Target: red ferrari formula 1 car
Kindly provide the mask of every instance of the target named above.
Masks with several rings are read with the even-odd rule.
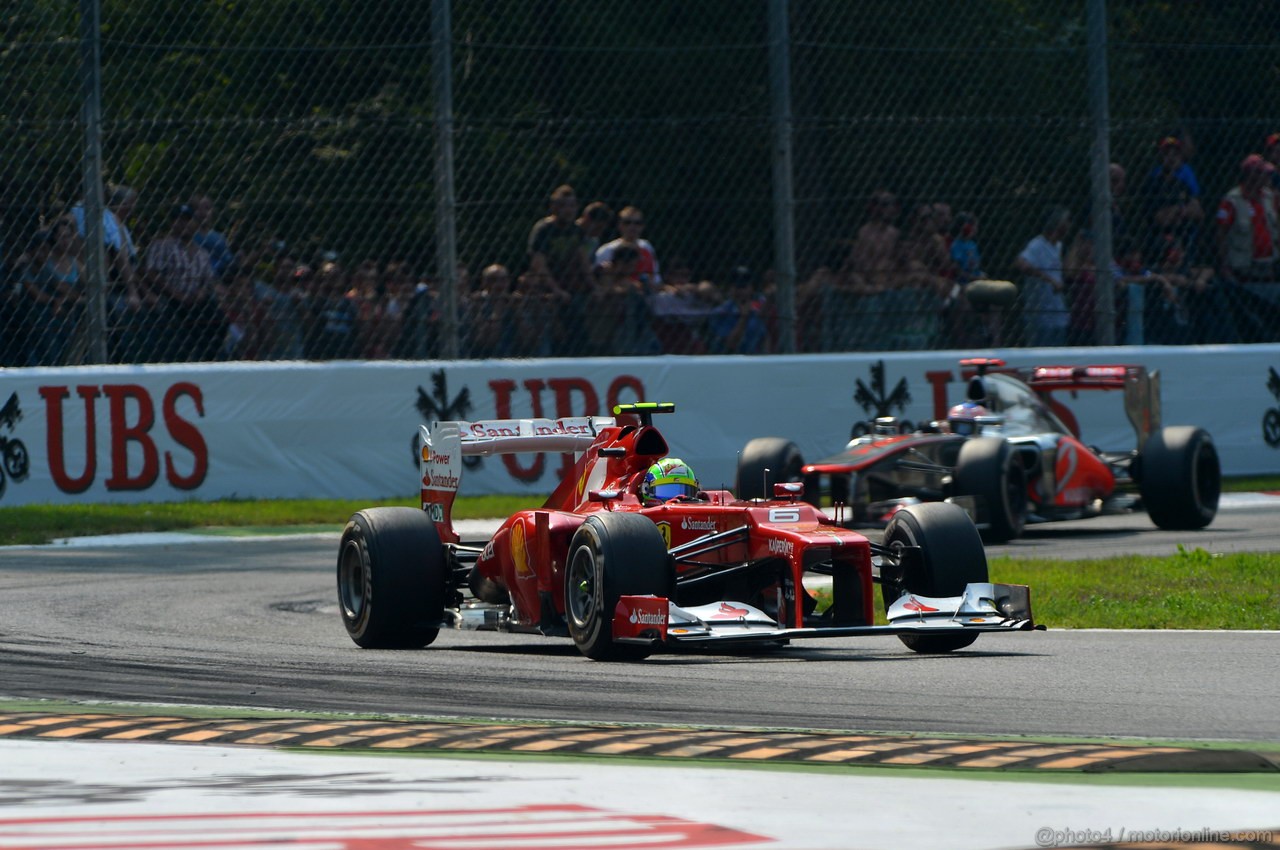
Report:
[[[899,511],[887,528],[883,545],[876,545],[802,500],[803,484],[779,483],[770,499],[740,500],[724,490],[666,499],[643,498],[645,473],[669,452],[667,442],[652,422],[653,414],[673,411],[674,405],[641,403],[614,407],[628,422],[605,417],[436,423],[423,431],[421,508],[373,508],[354,513],[342,536],[336,570],[341,617],[354,643],[366,648],[421,647],[434,642],[441,628],[473,628],[571,637],[582,653],[594,659],[640,660],[662,646],[780,645],[799,638],[893,634],[917,652],[948,652],[971,644],[981,632],[1034,629],[1027,587],[989,583],[984,546],[970,518],[955,505],[922,504]],[[450,515],[463,473],[462,456],[519,452],[573,452],[578,461],[540,509],[516,512],[488,540],[462,541]],[[830,577],[831,603],[823,612],[803,582],[806,573]],[[880,585],[888,625],[874,625],[875,583]]]
[[[953,501],[966,507],[990,542],[1003,542],[1020,536],[1027,521],[1074,519],[1102,513],[1144,509],[1159,528],[1196,530],[1209,524],[1216,514],[1220,493],[1221,468],[1215,445],[1206,430],[1189,426],[1161,427],[1158,374],[1136,365],[1049,366],[1003,371],[1005,362],[997,359],[967,359],[960,365],[971,374],[965,403],[952,409],[955,417],[903,434],[895,418],[877,419],[874,433],[854,437],[839,454],[807,464],[794,444],[782,438],[759,438],[748,443],[739,457],[737,490],[741,496],[760,496],[769,481],[804,481],[807,497],[845,505],[854,524],[881,524],[903,506],[924,501]],[[1126,414],[1136,433],[1136,449],[1107,451],[1085,445],[1049,406],[1052,391],[1122,390]]]

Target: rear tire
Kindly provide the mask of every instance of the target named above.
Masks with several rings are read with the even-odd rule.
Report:
[[[920,546],[923,564],[919,575],[905,577],[902,586],[881,584],[882,595],[886,611],[895,600],[908,593],[931,597],[948,597],[962,594],[967,584],[988,581],[988,566],[981,538],[969,517],[959,506],[945,503],[926,503],[906,507],[896,512],[885,529],[885,546]],[[950,633],[946,634],[903,634],[898,636],[909,649],[919,653],[946,653],[969,646],[977,639],[977,633]]]
[[[1028,508],[1026,472],[1013,448],[1004,439],[996,437],[978,437],[964,442],[961,446],[953,476],[953,488],[956,495],[975,496],[985,505],[987,528],[981,533],[984,540],[995,543],[1003,543],[1021,536],[1025,524]]]
[[[385,507],[362,510],[352,516],[342,534],[337,565],[338,602],[343,622],[351,639],[362,648],[422,648],[435,641],[443,616],[448,574],[443,548],[434,524],[421,509]]]
[[[1218,454],[1211,437],[1204,429],[1192,426],[1171,426],[1151,435],[1142,449],[1140,460],[1141,470],[1140,490],[1145,508],[1154,523],[1160,528],[1172,530],[1190,530],[1202,528],[1210,524],[1216,515],[1221,491],[1221,469]]]
[[[674,589],[674,572],[663,536],[651,520],[638,513],[602,512],[588,517],[575,534],[570,544],[565,587],[565,612],[570,634],[581,653],[595,660],[640,660],[651,654],[653,647],[631,644],[614,644],[612,629],[614,613],[620,597],[626,595],[654,595],[670,598]]]
[[[802,469],[804,462],[799,449],[794,443],[783,438],[767,437],[750,440],[740,454],[737,472],[736,491],[739,499],[773,499],[772,484],[803,481]],[[765,470],[769,470],[769,487],[765,483]]]

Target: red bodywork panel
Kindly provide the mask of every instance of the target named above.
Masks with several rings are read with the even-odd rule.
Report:
[[[541,620],[543,600],[549,598],[558,613],[564,614],[564,573],[572,537],[588,516],[600,510],[639,512],[653,521],[671,549],[711,535],[746,529],[742,541],[712,548],[691,564],[677,564],[677,570],[696,569],[698,564],[728,564],[782,557],[792,565],[793,587],[800,587],[806,556],[833,560],[835,570],[850,570],[857,576],[866,624],[874,622],[870,544],[862,534],[833,524],[820,510],[802,501],[740,502],[728,491],[708,491],[706,501],[672,501],[654,505],[643,505],[637,493],[645,471],[656,460],[669,453],[666,442],[654,427],[624,425],[605,427],[541,509],[516,513],[501,526],[476,562],[477,573],[507,588],[516,608],[515,622],[530,626]],[[804,615],[802,598],[788,594],[780,620],[793,626],[801,623]]]
[[[1055,490],[1048,502],[1058,507],[1083,507],[1098,499],[1105,499],[1115,491],[1115,477],[1110,467],[1078,440],[1070,436],[1061,436],[1057,442],[1054,474]],[[1034,503],[1044,503],[1044,498],[1033,492],[1031,496]]]
[[[614,615],[613,638],[654,638],[665,641],[667,635],[669,612],[669,600],[662,597],[646,596],[624,596],[619,599]]]

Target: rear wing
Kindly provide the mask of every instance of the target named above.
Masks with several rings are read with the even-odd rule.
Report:
[[[1037,391],[1102,389],[1107,390],[1124,389],[1129,381],[1140,379],[1146,372],[1145,366],[1125,365],[1078,365],[1074,366],[1042,366],[1024,370],[1026,383]]]
[[[1075,366],[1042,366],[1023,371],[1023,378],[1034,391],[1045,394],[1057,390],[1071,391],[1088,390],[1123,390],[1125,413],[1135,431],[1138,447],[1142,446],[1149,435],[1159,429],[1161,423],[1160,378],[1158,370],[1148,372],[1144,365],[1079,365]]]
[[[422,508],[436,525],[442,542],[457,543],[460,539],[452,527],[451,510],[461,482],[464,457],[521,453],[579,453],[590,447],[602,429],[615,424],[613,417],[587,416],[556,419],[515,419],[475,421],[437,421],[430,427],[420,426],[422,442],[420,459]]]

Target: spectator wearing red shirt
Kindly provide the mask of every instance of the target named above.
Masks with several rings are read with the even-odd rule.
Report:
[[[1241,182],[1222,199],[1217,212],[1219,273],[1225,280],[1243,283],[1271,283],[1275,281],[1275,265],[1280,234],[1280,220],[1277,216],[1276,194],[1269,184],[1276,167],[1257,154],[1251,154],[1241,162]]]
[[[1241,162],[1241,182],[1224,196],[1217,211],[1218,276],[1231,289],[1231,301],[1236,310],[1238,324],[1245,342],[1267,342],[1280,340],[1280,289],[1277,284],[1276,265],[1280,243],[1280,211],[1277,207],[1277,193],[1270,185],[1276,167],[1259,154],[1251,154]]]
[[[661,290],[662,278],[654,247],[649,241],[641,236],[645,224],[644,215],[638,207],[626,206],[619,212],[618,219],[620,237],[599,247],[594,254],[594,266],[597,271],[611,263],[617,250],[624,246],[632,246],[640,253],[636,268],[636,277],[644,286],[647,294],[654,294]]]

